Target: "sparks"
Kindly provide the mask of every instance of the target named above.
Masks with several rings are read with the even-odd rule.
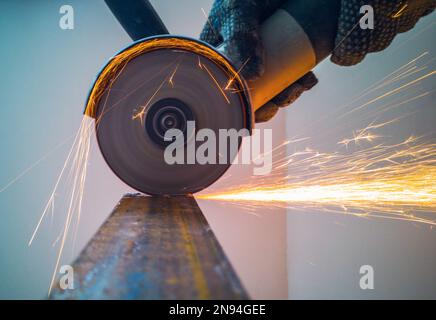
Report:
[[[250,58],[247,58],[245,61],[237,71],[235,75],[234,76],[230,78],[224,90],[230,90],[232,85],[236,78],[236,76],[240,75],[241,72],[248,62],[249,62]]]
[[[383,94],[372,99],[357,107],[356,107],[350,111],[345,113],[340,117],[342,117],[346,116],[351,113],[366,107],[380,100],[392,95],[396,94],[409,87],[435,74],[436,74],[436,70],[432,70],[434,71],[428,72],[428,73],[408,82],[394,89],[390,90]]]
[[[272,174],[273,178],[265,177],[244,185],[222,191],[208,193],[199,195],[199,199],[230,201],[240,205],[275,206],[286,208],[311,208],[368,217],[378,217],[419,222],[436,226],[436,220],[417,216],[421,213],[436,213],[436,144],[424,143],[421,138],[413,136],[396,145],[375,145],[350,154],[332,153],[322,153],[308,148],[293,153],[275,163],[275,169],[283,168],[287,170],[287,175]]]
[[[167,78],[165,78],[158,87],[153,94],[147,101],[144,105],[140,107],[139,111],[138,111],[132,116],[132,120],[139,119],[142,125],[144,121],[144,116],[147,109],[147,108],[162,88],[167,81],[168,81]]]
[[[91,136],[94,129],[94,121],[85,115],[81,124],[68,155],[59,174],[53,189],[28,243],[29,247],[33,243],[38,232],[48,212],[54,212],[55,196],[63,180],[65,180],[65,174],[69,167],[69,175],[73,180],[69,190],[67,212],[63,228],[58,240],[54,242],[53,246],[60,242],[55,266],[49,286],[48,295],[50,295],[65,246],[72,224],[75,223],[74,239],[77,233],[77,229],[80,222],[82,206],[84,195],[87,172],[87,167],[90,150]]]
[[[173,80],[176,73],[178,69],[179,65],[178,63],[177,65],[172,73],[169,78],[168,82],[173,89],[174,87],[174,82]]]
[[[405,11],[405,10],[408,6],[408,5],[406,2],[397,12],[392,15],[392,18],[399,18]]]
[[[217,80],[210,70],[205,66],[207,65],[202,64],[201,67],[201,69],[206,70],[206,71],[217,87],[228,104],[230,104],[230,101],[220,84],[219,84]],[[235,77],[237,76],[236,74]]]
[[[366,141],[367,142],[372,142],[378,139],[383,137],[370,131],[374,130],[388,125],[396,122],[402,118],[405,117],[403,116],[404,117],[399,117],[382,123],[375,124],[374,122],[362,129],[354,131],[353,136],[352,138],[346,138],[338,142],[338,144],[344,145],[346,148],[351,143],[358,145],[362,142]]]

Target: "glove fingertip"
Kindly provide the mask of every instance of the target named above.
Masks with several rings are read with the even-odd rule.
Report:
[[[315,86],[318,82],[318,80],[316,76],[313,72],[309,72],[297,81],[303,86],[305,90],[309,90]]]
[[[260,108],[255,112],[255,122],[257,123],[261,123],[266,122],[273,118],[277,113],[279,109],[279,105],[278,107],[275,103],[271,102],[268,102]]]

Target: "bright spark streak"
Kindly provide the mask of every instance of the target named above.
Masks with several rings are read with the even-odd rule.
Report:
[[[431,76],[436,73],[436,70],[434,70],[430,72],[401,86],[387,92],[373,99],[372,99],[365,103],[355,108],[350,111],[345,113],[342,117],[356,111],[365,107],[386,97],[395,94],[408,87],[426,78]]]
[[[71,155],[72,155],[75,148],[76,143],[79,138],[81,129],[80,131],[80,128],[75,138],[72,147],[71,147],[66,160],[64,164],[58,177],[54,187],[47,203],[44,209],[28,243],[28,246],[32,246],[31,245],[37,233],[44,218],[49,210],[53,205],[54,203],[54,199],[55,195],[65,171],[68,166]],[[81,127],[84,126],[82,122]]]
[[[54,198],[64,176],[66,169],[70,168],[71,175],[73,176],[73,182],[69,194],[69,203],[65,223],[61,235],[53,244],[54,247],[60,240],[60,244],[55,266],[48,291],[48,295],[50,295],[61,259],[72,222],[75,221],[76,225],[76,232],[80,221],[87,171],[88,157],[89,157],[91,137],[94,127],[94,120],[85,116],[82,121],[66,160],[58,177],[52,192],[28,243],[29,247],[33,242],[40,228],[45,217],[50,210],[54,211]]]
[[[170,76],[168,82],[171,86],[173,89],[174,87],[174,83],[173,79],[178,69],[179,65],[178,63],[174,70],[172,74]]]
[[[321,123],[326,119],[334,115],[340,119],[356,111],[356,108],[350,111],[346,111],[346,109],[352,108],[354,103],[359,101],[363,98],[367,96],[378,89],[384,87],[386,83],[391,82],[393,77],[395,77],[401,72],[410,66],[412,66],[419,61],[420,63],[422,58],[426,57],[430,53],[427,51],[425,51],[419,55],[408,62],[397,68],[381,79],[377,81],[368,87],[360,93],[354,97],[348,102],[340,107],[333,113],[328,114],[311,123],[309,127],[314,127]],[[341,114],[337,114],[338,111]]]
[[[406,4],[403,5],[396,13],[392,15],[392,18],[397,18],[401,16],[404,12],[405,10],[408,6],[407,2]]]
[[[227,96],[223,89],[222,89],[220,85],[214,76],[211,72],[206,66],[207,65],[202,64],[202,69],[206,70],[210,77],[213,81],[223,96],[228,104],[230,104],[230,101]]]
[[[63,146],[74,136],[71,136],[66,139],[57,145],[52,149],[32,164],[24,170],[0,189],[0,193],[4,192],[6,190],[18,181],[28,173],[42,162],[47,159],[50,155]]]
[[[417,205],[433,204],[436,200],[435,188],[424,189],[405,188],[393,182],[374,182],[360,183],[362,182],[355,183],[328,185],[319,185],[303,187],[283,187],[271,190],[266,189],[244,191],[220,194],[214,196],[202,197],[210,199],[272,202],[316,203],[339,204],[350,203],[358,205],[362,202],[372,202],[394,204],[419,204]],[[429,176],[425,175],[423,177],[427,178]]]
[[[203,69],[202,64],[200,58],[200,56],[198,56],[198,63],[197,63],[199,68],[202,69]]]
[[[49,296],[52,289],[65,245],[70,227],[74,217],[77,217],[76,226],[79,224],[80,220],[86,177],[88,160],[90,148],[90,139],[94,128],[92,119],[85,117],[79,130],[79,138],[75,155],[72,165],[74,172],[74,181],[72,186],[70,199],[67,214],[57,258],[48,293]]]
[[[234,81],[239,74],[240,76],[240,73],[246,65],[250,59],[249,57],[241,66],[237,71],[234,76],[231,77],[228,82],[224,90],[229,90]]]
[[[352,34],[355,29],[360,23],[363,17],[361,18],[360,18],[346,34],[339,42],[332,51],[335,51],[348,37]]]
[[[205,10],[203,9],[205,8],[201,8],[201,10],[206,19],[209,26],[211,30],[212,30],[216,37],[220,36],[219,35],[213,26]]]
[[[361,217],[371,217],[418,222],[430,225],[436,225],[436,220],[420,216],[421,215],[436,213],[436,144],[421,142],[422,138],[410,137],[401,143],[393,145],[376,145],[349,154],[333,153],[323,153],[309,149],[292,153],[275,164],[275,170],[282,165],[289,175],[285,177],[272,174],[272,178],[268,177],[221,191],[217,191],[198,195],[200,199],[227,201],[243,206],[263,205],[290,208],[316,209],[336,213],[345,213]]]
[[[381,138],[381,136],[370,133],[359,132],[356,134],[354,134],[353,138],[347,138],[342,140],[337,143],[340,144],[344,144],[347,148],[349,144],[353,142],[353,143],[357,145],[362,141],[372,142],[373,141],[378,138]]]
[[[426,96],[430,94],[430,92],[428,91],[423,93],[405,100],[403,100],[400,102],[388,105],[387,107],[379,111],[378,113],[384,113],[395,108],[402,106],[402,105],[406,105],[411,102]]]
[[[50,295],[55,279],[60,262],[71,223],[75,214],[77,217],[77,225],[79,222],[81,212],[81,208],[84,192],[84,182],[86,178],[87,166],[89,153],[91,132],[89,130],[91,126],[82,126],[80,132],[80,139],[78,145],[78,149],[73,162],[73,166],[76,173],[74,176],[74,180],[68,209],[59,251],[51,281],[48,293]]]
[[[359,143],[364,141],[368,142],[372,142],[377,139],[383,137],[380,135],[378,135],[370,132],[370,130],[381,128],[385,126],[396,122],[402,118],[403,117],[400,117],[387,121],[383,123],[376,124],[372,123],[363,129],[358,130],[353,133],[353,137],[351,138],[346,138],[338,142],[338,144],[342,144],[347,148],[350,143],[354,143],[355,145],[359,145]]]
[[[143,124],[145,112],[147,108],[150,104],[154,98],[159,92],[163,86],[167,81],[167,78],[165,78],[158,87],[153,94],[145,104],[144,106],[141,106],[139,111],[132,116],[132,120],[138,119],[139,118],[141,122],[141,124]]]

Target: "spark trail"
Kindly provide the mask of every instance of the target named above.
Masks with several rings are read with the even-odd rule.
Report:
[[[197,197],[203,199],[230,202],[251,210],[261,206],[273,206],[294,209],[314,209],[332,213],[343,213],[368,218],[372,217],[417,222],[432,226],[436,224],[436,148],[434,133],[430,133],[426,136],[409,136],[399,143],[389,144],[389,138],[381,134],[378,129],[398,123],[411,114],[403,114],[402,116],[380,123],[373,120],[365,128],[352,130],[352,136],[337,140],[338,149],[332,152],[322,152],[309,147],[309,137],[300,140],[305,142],[298,144],[299,140],[287,140],[274,149],[273,173],[268,176],[249,178],[246,183],[238,182],[229,187],[213,187]],[[425,51],[367,88],[344,107],[337,109],[343,114],[335,116],[340,119],[360,112],[359,117],[373,119],[390,110],[430,95],[434,91],[429,91],[422,87],[416,90],[425,80],[429,81],[436,74],[432,65],[434,58],[429,57],[429,52]],[[333,128],[323,134],[338,134],[338,130]],[[396,95],[395,100],[376,105]],[[352,105],[366,96],[367,101]],[[397,96],[401,92],[403,96]]]
[[[91,137],[94,130],[94,120],[86,116],[84,116],[77,134],[75,138],[66,160],[59,174],[50,196],[31,237],[28,244],[30,246],[33,242],[45,218],[49,212],[53,211],[55,202],[55,197],[63,182],[67,184],[67,198],[68,196],[67,212],[63,228],[59,238],[55,241],[54,246],[59,242],[59,247],[54,270],[52,276],[48,293],[49,296],[53,287],[56,275],[68,236],[73,223],[75,226],[74,238],[80,221],[87,171],[87,167],[90,150]]]
[[[275,163],[276,172],[270,177],[265,177],[249,183],[225,190],[200,195],[198,198],[234,202],[240,205],[275,206],[287,208],[317,208],[325,211],[347,213],[358,216],[375,217],[419,222],[431,225],[436,225],[436,161],[436,145],[422,142],[423,138],[411,137],[400,143],[393,145],[379,144],[350,154],[336,153],[323,153],[307,148],[293,153]],[[280,172],[280,168],[287,170],[287,176]],[[430,218],[426,217],[430,213]]]

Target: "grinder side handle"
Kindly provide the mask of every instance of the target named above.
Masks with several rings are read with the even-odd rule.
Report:
[[[136,41],[148,37],[163,34],[169,34],[168,30],[148,0],[131,0],[127,1],[119,0],[105,0],[105,2],[111,11],[128,34],[132,40]]]

